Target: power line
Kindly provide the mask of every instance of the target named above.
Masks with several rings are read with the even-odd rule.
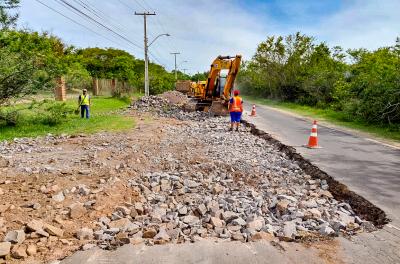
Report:
[[[97,17],[101,19],[102,20],[107,20],[111,23],[115,23],[114,24],[113,26],[120,31],[126,31],[126,30],[123,25],[118,22],[101,10],[97,8],[95,7],[97,6],[92,5],[86,0],[85,1],[79,0],[73,0],[82,6]]]
[[[141,47],[137,44],[133,42],[124,36],[116,32],[108,26],[107,26],[95,19],[90,16],[76,7],[71,4],[65,0],[59,0],[66,5],[71,9],[74,10],[83,16],[91,21],[92,21],[108,31],[112,33],[136,47],[141,49],[143,47]]]
[[[65,15],[59,11],[48,5],[39,0],[34,0],[37,2],[41,4],[49,9],[65,18],[78,25],[81,26],[95,34],[104,38],[118,45],[120,45],[120,43],[118,43],[115,41],[97,32],[85,25],[76,21],[73,19]]]
[[[156,22],[157,22],[156,26],[162,31],[159,32],[163,33],[168,32],[165,28],[160,21],[156,15]],[[175,50],[175,45],[171,45],[171,41],[168,37],[167,42],[168,46],[167,48],[164,44],[164,42],[160,44],[166,48],[166,49]],[[123,0],[118,0],[120,3],[129,9],[133,11],[135,11],[134,9]],[[144,9],[148,12],[149,8],[147,8],[143,5],[137,0],[135,0],[135,2],[139,7]],[[151,32],[147,32],[147,34],[153,38],[154,38],[154,36]],[[164,57],[158,54],[159,58],[160,57],[165,61],[167,61]],[[153,47],[154,52],[157,53],[156,48]],[[149,6],[151,10],[152,9],[149,5],[146,6]]]

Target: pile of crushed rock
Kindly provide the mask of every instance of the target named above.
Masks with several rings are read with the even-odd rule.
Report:
[[[152,157],[152,162],[163,165],[164,170],[150,171],[130,180],[127,185],[141,195],[139,202],[119,204],[111,216],[104,216],[98,219],[98,229],[81,231],[87,236],[94,239],[100,247],[107,249],[128,243],[136,244],[141,243],[153,244],[193,242],[205,238],[214,238],[243,241],[244,242],[267,238],[291,241],[314,235],[325,237],[336,236],[342,233],[352,233],[371,228],[372,224],[358,217],[349,204],[337,201],[329,191],[329,186],[325,180],[314,179],[302,170],[299,165],[266,141],[251,134],[248,129],[242,128],[240,133],[227,132],[227,118],[212,118],[200,113],[185,113],[176,105],[169,105],[166,99],[158,97],[144,97],[133,106],[140,111],[151,111],[163,116],[173,117],[193,121],[181,126],[169,126],[166,130],[167,135],[161,143],[159,155]],[[183,146],[181,152],[170,152],[172,146]],[[163,108],[168,104],[171,108]]]

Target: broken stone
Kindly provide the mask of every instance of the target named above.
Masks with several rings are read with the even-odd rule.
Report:
[[[330,227],[326,225],[325,225],[321,227],[319,231],[320,234],[328,236],[335,234],[335,231]]]
[[[32,244],[29,244],[27,247],[26,251],[29,256],[33,256],[37,254],[37,249],[36,245]]]
[[[60,192],[52,196],[52,199],[56,202],[61,202],[65,200],[65,196],[64,196],[63,192]]]
[[[80,230],[76,232],[76,237],[80,240],[89,240],[93,239],[93,230],[89,228],[81,228]]]
[[[41,230],[43,230],[43,222],[40,220],[32,220],[26,225],[28,226],[26,226],[28,230],[35,232]]]
[[[234,219],[238,217],[239,216],[235,213],[230,211],[226,211],[222,213],[221,216],[223,220],[227,223],[228,223]]]
[[[82,250],[84,251],[89,250],[96,247],[96,244],[86,244],[82,246]]]
[[[16,244],[20,244],[24,242],[25,240],[25,234],[23,230],[16,230],[12,231],[9,231],[6,235],[4,239],[5,242],[10,242]]]
[[[59,237],[63,237],[63,230],[57,227],[47,224],[44,225],[44,230],[51,235]]]
[[[151,228],[148,229],[143,232],[143,236],[141,237],[146,238],[151,238],[155,237],[157,233],[155,229]]]
[[[11,243],[9,242],[0,242],[0,257],[2,257],[6,256],[10,254],[11,247]]]
[[[260,217],[256,218],[254,220],[247,223],[247,228],[253,229],[257,231],[260,231],[263,227],[265,223],[264,219]]]
[[[181,215],[185,215],[189,212],[188,211],[186,206],[180,206],[182,207],[178,208],[178,213]]]
[[[135,229],[139,228],[137,225],[133,224],[130,220],[126,218],[121,218],[123,219],[112,221],[109,224],[110,229],[111,228],[118,228],[121,232],[129,231],[129,232],[134,230]]]
[[[193,215],[188,215],[184,217],[183,220],[184,223],[193,225],[194,224],[195,224],[199,222],[199,218]]]
[[[285,222],[283,230],[283,240],[288,241],[292,241],[297,233],[296,230],[296,225],[294,221],[289,221],[291,222]]]
[[[246,221],[244,220],[240,217],[238,218],[237,218],[233,220],[232,220],[231,224],[238,226],[244,226],[246,225]]]
[[[87,213],[87,211],[83,204],[79,203],[75,203],[70,206],[70,210],[69,214],[70,218],[75,219],[81,218],[83,216]]]
[[[164,228],[160,228],[159,232],[158,233],[154,238],[155,245],[156,244],[164,244],[168,242],[169,242],[170,238],[170,237]]]
[[[131,210],[124,206],[118,206],[117,208],[116,206],[116,211],[119,212],[120,212],[125,216],[130,215],[131,211]]]
[[[252,235],[251,239],[252,241],[263,240],[272,240],[274,239],[274,235],[271,234],[263,231],[259,231],[261,232],[258,232],[253,235]]]
[[[197,212],[201,215],[202,215],[206,214],[207,210],[206,206],[204,204],[200,204],[197,208]]]
[[[287,200],[283,200],[279,201],[276,205],[276,208],[282,215],[287,213],[288,206],[290,202]]]
[[[14,246],[12,250],[11,251],[11,256],[14,258],[19,259],[23,259],[27,258],[27,252],[26,254],[27,249],[26,245],[20,245],[18,246]]]
[[[224,225],[222,220],[216,217],[211,217],[210,222],[211,223],[213,227],[223,227]]]
[[[320,219],[322,216],[321,212],[316,208],[311,208],[313,209],[308,209],[307,208],[305,217],[308,219]]]

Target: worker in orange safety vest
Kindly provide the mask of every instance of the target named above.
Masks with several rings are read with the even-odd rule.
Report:
[[[229,101],[229,108],[231,120],[231,124],[230,131],[234,131],[233,130],[236,125],[236,131],[239,131],[239,127],[243,110],[243,101],[241,97],[239,97],[239,92],[238,90],[234,90],[234,95]]]

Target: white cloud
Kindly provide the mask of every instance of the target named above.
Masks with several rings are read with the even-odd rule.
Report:
[[[400,0],[386,0],[382,1],[372,0],[356,0],[352,1],[347,1],[347,6],[337,13],[322,20],[320,24],[314,27],[309,29],[310,33],[318,36],[320,40],[326,41],[331,45],[339,45],[346,48],[359,48],[376,49],[383,46],[393,45],[397,36],[400,36],[400,15],[399,17],[400,4]]]

